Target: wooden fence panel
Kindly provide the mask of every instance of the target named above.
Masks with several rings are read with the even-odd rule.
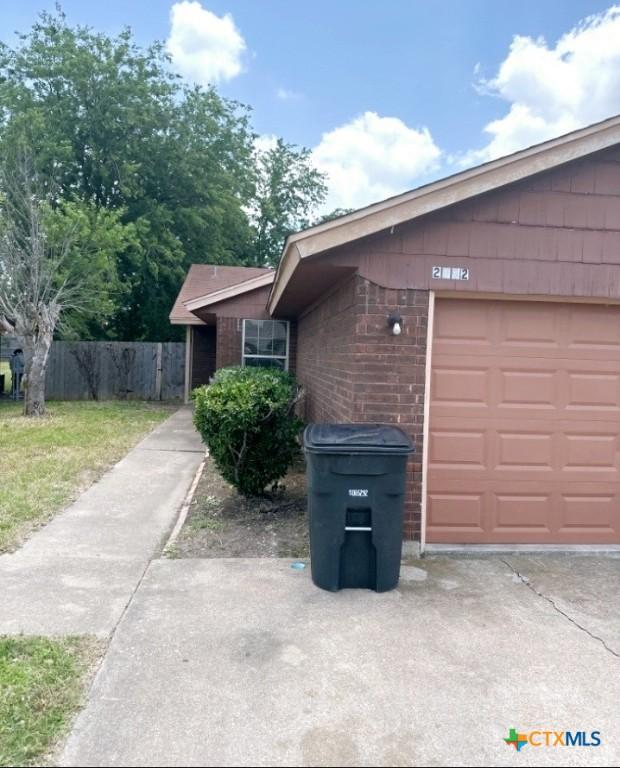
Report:
[[[168,342],[162,345],[162,365],[161,400],[169,400],[184,396],[185,380],[185,343]]]
[[[13,353],[14,349],[19,348],[19,344],[16,337],[7,335],[0,335],[0,361],[9,361]]]
[[[52,344],[46,378],[46,398],[65,400],[93,399],[95,392],[98,399],[178,400],[184,397],[184,370],[185,344],[174,342],[167,343],[145,342],[75,342],[57,341]]]

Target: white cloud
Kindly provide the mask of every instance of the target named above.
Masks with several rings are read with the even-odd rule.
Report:
[[[298,100],[302,98],[302,94],[298,92],[281,87],[276,89],[276,98],[280,100],[288,101],[289,100]]]
[[[219,17],[194,0],[183,0],[172,5],[170,16],[171,27],[166,47],[177,70],[185,77],[203,85],[229,80],[240,74],[243,68],[242,58],[246,48],[246,43],[236,26],[230,13]]]
[[[314,164],[328,176],[329,197],[324,206],[326,212],[338,207],[347,208],[357,208],[404,191],[414,186],[417,178],[435,169],[441,153],[427,128],[415,129],[408,126],[398,118],[381,116],[373,112],[366,112],[349,122],[323,134],[320,142],[313,152]]]
[[[549,46],[545,39],[520,36],[514,36],[507,56],[501,64],[495,77],[478,82],[480,92],[496,95],[511,104],[504,116],[487,124],[483,130],[491,139],[484,148],[467,153],[463,163],[483,162],[603,119],[620,112],[620,6],[614,6],[600,14],[589,16],[560,38],[554,46]]]
[[[278,137],[273,134],[263,134],[255,137],[254,142],[254,149],[256,153],[264,153],[272,150],[277,146]]]

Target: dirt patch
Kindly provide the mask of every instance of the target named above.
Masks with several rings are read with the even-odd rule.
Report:
[[[186,522],[168,554],[173,557],[190,558],[261,557],[307,558],[309,554],[305,473],[303,461],[299,460],[279,484],[277,488],[261,498],[247,499],[241,496],[220,476],[211,459],[207,459],[205,469],[197,487]]]

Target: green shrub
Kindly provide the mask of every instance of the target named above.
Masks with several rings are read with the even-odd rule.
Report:
[[[277,369],[254,367],[237,367],[218,370],[210,385],[194,390],[195,411],[194,422],[209,450],[210,454],[223,477],[245,496],[261,495],[268,485],[283,477],[290,466],[298,449],[296,438],[303,423],[293,413],[299,390],[293,376]]]

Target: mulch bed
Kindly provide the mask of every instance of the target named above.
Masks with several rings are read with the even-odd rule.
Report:
[[[186,522],[170,553],[171,556],[184,558],[275,557],[303,559],[308,557],[308,536],[305,470],[303,460],[299,459],[274,490],[261,497],[249,499],[239,495],[220,475],[211,459],[207,459],[206,467],[195,493]]]

